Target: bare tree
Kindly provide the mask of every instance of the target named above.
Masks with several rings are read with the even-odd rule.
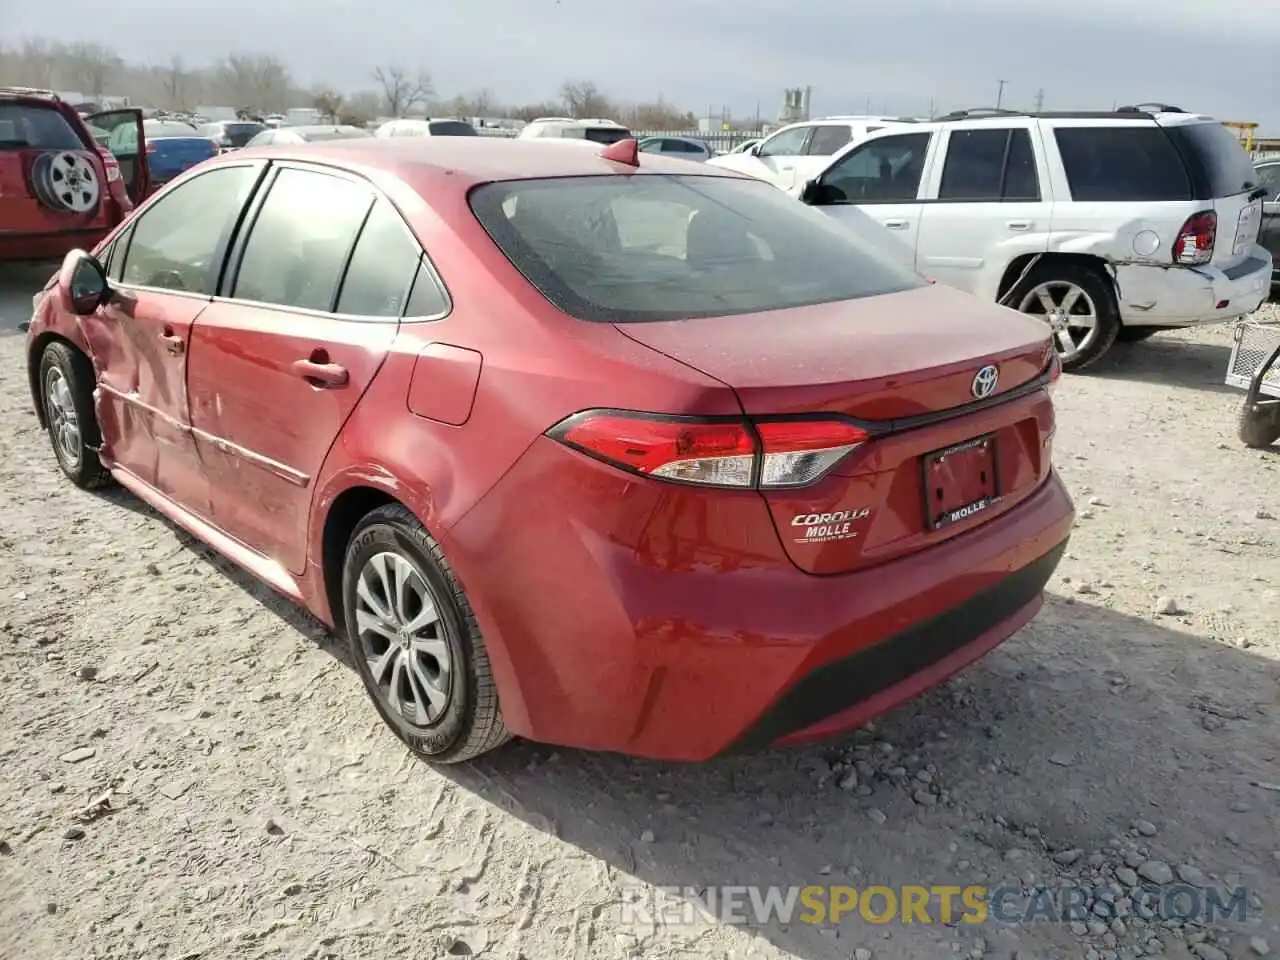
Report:
[[[424,103],[434,90],[429,74],[420,71],[413,80],[402,68],[396,66],[376,67],[372,76],[381,89],[384,101],[391,116],[399,118],[414,107]]]
[[[188,109],[193,105],[191,101],[197,85],[197,77],[186,68],[183,59],[179,56],[174,56],[167,67],[162,68],[162,83],[167,104],[171,108],[179,110]]]
[[[215,87],[220,95],[229,98],[239,109],[276,110],[284,108],[290,100],[290,77],[283,63],[273,56],[262,54],[242,54],[230,56],[218,62],[214,69]]]
[[[598,118],[607,117],[612,111],[612,106],[608,100],[591,81],[567,81],[562,85],[560,93],[566,112],[574,118]]]
[[[339,123],[339,117],[344,113],[344,98],[334,89],[327,87],[319,87],[313,91],[312,105],[328,123]]]
[[[76,43],[65,48],[60,58],[63,62],[63,71],[68,83],[78,91],[89,95],[96,99],[101,97],[124,68],[123,60],[113,51],[99,44],[91,43]]]

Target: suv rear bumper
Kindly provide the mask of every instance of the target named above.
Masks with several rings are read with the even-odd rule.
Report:
[[[1172,267],[1150,264],[1115,264],[1121,317],[1124,324],[1139,326],[1185,326],[1194,324],[1227,321],[1254,311],[1267,297],[1272,280],[1273,260],[1271,253],[1260,245],[1254,245],[1241,263],[1225,270],[1212,265],[1193,267]]]

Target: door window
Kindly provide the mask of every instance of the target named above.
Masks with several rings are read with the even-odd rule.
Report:
[[[360,234],[344,278],[338,300],[337,312],[344,315],[394,318],[401,317],[421,256],[421,250],[398,213],[387,200],[378,199]]]
[[[757,157],[790,156],[798,156],[803,154],[806,140],[813,128],[809,126],[800,126],[781,131],[763,142],[757,152]]]
[[[198,293],[210,296],[214,293],[225,245],[243,206],[258,177],[259,169],[255,166],[229,166],[215,169],[199,175],[166,194],[141,212],[134,227],[121,272],[121,283]]]
[[[858,203],[881,202],[906,202],[916,200],[931,136],[928,132],[889,136],[863,143],[845,155],[822,176],[821,181],[831,201]]]
[[[327,312],[332,311],[338,286],[353,245],[375,198],[371,189],[353,181],[318,171],[287,168],[281,170],[272,184],[249,234],[231,295],[238,299]]]
[[[807,150],[808,155],[815,156],[831,156],[847,145],[852,140],[852,133],[851,128],[845,125],[823,125],[815,128]]]
[[[1280,163],[1264,164],[1256,168],[1260,183],[1268,189],[1268,200],[1275,200],[1280,199]]]
[[[951,131],[938,197],[942,200],[975,201],[1034,201],[1039,199],[1039,185],[1029,133],[1026,129],[982,129]]]

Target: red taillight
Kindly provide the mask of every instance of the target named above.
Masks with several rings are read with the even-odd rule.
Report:
[[[1184,223],[1173,245],[1173,260],[1175,264],[1192,265],[1207,263],[1212,259],[1216,239],[1217,217],[1215,211],[1203,211],[1193,215]]]
[[[605,462],[639,474],[671,481],[730,488],[772,488],[802,486],[816,481],[859,444],[868,439],[866,431],[839,420],[707,420],[591,410],[570,418],[548,432],[554,439]]]

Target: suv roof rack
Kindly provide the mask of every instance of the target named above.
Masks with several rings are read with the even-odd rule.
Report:
[[[1114,112],[1119,113],[1185,113],[1186,111],[1179,107],[1157,102],[1150,102],[1133,105],[1127,105],[1119,108]]]
[[[942,121],[946,121],[987,117],[1012,116],[1020,116],[1027,115],[1022,111],[997,108],[987,108],[981,107],[953,111],[935,119]]]
[[[29,87],[17,85],[0,85],[0,94],[8,94],[24,96],[37,96],[61,102],[62,98],[55,91],[48,89]]]

